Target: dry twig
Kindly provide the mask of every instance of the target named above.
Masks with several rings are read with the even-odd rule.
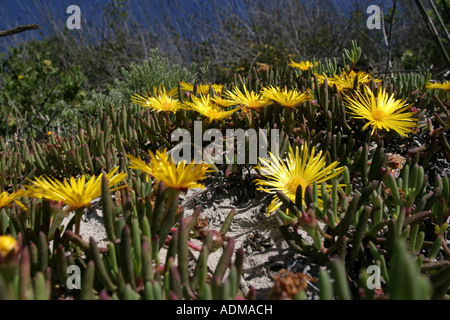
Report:
[[[0,37],[5,37],[13,35],[27,31],[41,29],[43,28],[38,25],[34,24],[30,24],[28,25],[23,25],[12,29],[1,31],[0,32]]]

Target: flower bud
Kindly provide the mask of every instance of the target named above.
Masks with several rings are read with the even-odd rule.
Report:
[[[0,236],[0,276],[7,282],[12,281],[18,265],[19,255],[19,246],[17,240],[10,236]]]
[[[0,263],[6,259],[6,258],[14,255],[18,253],[19,247],[17,241],[17,240],[10,236],[0,236]]]
[[[222,235],[218,231],[214,230],[210,231],[212,234],[212,252],[213,252],[220,248],[223,244],[223,240],[224,240]]]

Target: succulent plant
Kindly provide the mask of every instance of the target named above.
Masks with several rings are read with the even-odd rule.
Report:
[[[17,239],[18,250],[8,265],[0,258],[0,299],[122,299],[126,300],[197,299],[235,299],[242,296],[239,287],[243,271],[244,253],[227,234],[236,210],[231,210],[220,230],[210,230],[200,218],[202,207],[197,207],[192,216],[186,217],[180,204],[179,190],[175,190],[131,166],[131,160],[175,147],[171,137],[178,128],[195,132],[195,121],[203,120],[202,135],[212,127],[225,134],[227,129],[266,130],[267,135],[257,135],[272,153],[277,151],[281,162],[291,149],[307,145],[323,152],[324,166],[334,165],[344,169],[327,183],[301,184],[290,196],[278,191],[281,207],[274,213],[279,232],[292,250],[320,261],[323,267],[317,276],[320,299],[447,299],[450,284],[448,230],[450,188],[448,176],[438,164],[450,162],[448,92],[427,87],[430,77],[429,72],[372,78],[354,70],[362,52],[356,43],[343,52],[340,66],[337,59],[314,62],[307,70],[294,70],[287,64],[285,68],[255,67],[245,76],[236,74],[235,81],[222,87],[194,84],[188,88],[182,83],[177,87],[179,104],[189,104],[201,97],[223,98],[226,91],[247,91],[258,94],[271,92],[272,103],[259,109],[242,108],[220,121],[208,121],[195,111],[183,109],[169,113],[125,107],[117,111],[113,106],[78,124],[78,131],[69,137],[50,133],[43,139],[0,138],[0,190],[4,196],[21,189],[33,179],[45,174],[59,181],[72,176],[90,178],[118,167],[127,174],[126,185],[112,195],[107,179],[103,175],[100,201],[107,238],[107,247],[100,247],[94,239],[84,239],[72,230],[75,220],[62,224],[69,210],[58,202],[35,198],[25,193],[4,202],[0,210],[0,235]],[[345,101],[366,86],[374,93],[385,92],[411,104],[411,112],[416,112],[418,125],[410,137],[401,137],[392,132],[380,134],[362,130],[364,126],[350,114]],[[218,185],[235,186],[242,201],[255,196],[254,171],[256,165],[247,158],[242,163],[235,155],[238,149],[249,155],[257,143],[248,137],[236,143],[229,163],[212,165],[212,175],[207,180],[214,194]],[[277,280],[271,297],[304,299],[308,281],[316,280],[303,275],[284,272]],[[70,266],[80,268],[81,290],[68,287],[69,271]],[[278,98],[307,92],[308,98],[290,105]],[[378,268],[381,281],[378,289],[369,288],[373,268]],[[208,257],[215,251],[222,253],[218,264],[210,267]],[[279,146],[268,143],[277,135],[270,129],[278,129]],[[296,290],[286,291],[287,284],[296,284]],[[347,85],[343,90],[338,83],[345,80]],[[245,298],[253,298],[255,292],[251,291]],[[260,172],[256,179],[264,179],[264,173]]]

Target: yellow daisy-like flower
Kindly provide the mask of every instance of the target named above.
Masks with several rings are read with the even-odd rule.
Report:
[[[227,118],[237,111],[238,108],[232,110],[226,111],[222,110],[219,106],[213,104],[211,100],[209,95],[201,95],[200,97],[192,96],[192,102],[188,101],[184,102],[185,106],[188,110],[192,110],[197,112],[208,118],[211,121],[215,121]]]
[[[395,100],[393,93],[390,97],[387,92],[381,87],[376,98],[374,94],[368,87],[364,87],[364,93],[360,92],[361,91],[356,92],[358,99],[346,98],[345,102],[347,107],[354,118],[367,120],[367,122],[363,128],[364,131],[368,126],[372,125],[372,135],[376,129],[384,129],[388,131],[393,130],[404,136],[408,133],[415,133],[412,129],[418,126],[416,118],[412,118],[415,112],[403,112],[410,108],[410,106],[406,104],[406,100]]]
[[[91,201],[101,196],[102,174],[97,177],[93,175],[86,184],[86,176],[84,175],[77,179],[73,177],[69,179],[64,179],[63,183],[55,179],[50,178],[46,176],[39,177],[32,181],[32,185],[28,186],[27,187],[33,197],[62,202],[70,207],[69,211],[74,211],[81,208],[85,208],[91,206]],[[119,167],[116,167],[107,174],[106,177],[109,182],[109,188],[121,182],[126,178],[127,174],[123,173],[115,174]],[[112,189],[112,191],[122,188],[123,187],[117,187],[119,188]]]
[[[197,84],[197,93],[204,95],[206,95],[210,93],[210,86],[214,89],[215,93],[219,95],[222,93],[223,85],[217,84],[211,84],[213,85],[205,84]],[[183,81],[180,84],[182,89],[185,91],[193,92],[194,89],[194,85]]]
[[[264,98],[272,100],[276,102],[283,107],[287,107],[294,108],[305,102],[314,100],[314,96],[309,92],[303,93],[296,90],[288,90],[285,86],[284,90],[278,87],[269,86],[271,87],[263,87],[262,92]]]
[[[16,239],[10,236],[0,236],[0,258],[4,258],[5,257],[12,252],[18,252],[19,248],[19,246]]]
[[[236,101],[229,100],[218,96],[214,96],[216,97],[212,97],[211,100],[212,102],[222,107],[227,107],[237,105]]]
[[[182,105],[177,99],[173,99],[173,98],[167,95],[159,95],[161,96],[151,98],[150,101],[150,107],[158,112],[164,111],[165,112],[171,112],[175,113],[184,107]]]
[[[149,150],[150,158],[150,165],[139,159],[130,155],[126,155],[131,161],[130,169],[138,169],[154,177],[156,181],[156,183],[163,182],[165,186],[171,188],[185,192],[191,188],[204,188],[204,186],[196,182],[206,178],[206,173],[210,171],[210,164],[199,164],[195,165],[193,160],[188,166],[185,161],[181,161],[177,166],[171,158],[169,162],[169,157],[167,154],[167,148],[163,151],[156,151],[156,156]]]
[[[17,191],[10,194],[11,193],[6,192],[2,192],[0,195],[0,208],[9,207],[14,203],[18,205],[22,208],[26,209],[24,205],[17,199],[19,199],[27,195],[29,193],[25,190],[22,189]]]
[[[345,169],[342,167],[337,168],[338,164],[337,160],[325,168],[326,160],[321,151],[315,156],[315,147],[309,152],[306,142],[301,148],[299,153],[298,146],[294,152],[290,147],[288,154],[288,158],[285,164],[281,158],[277,155],[270,154],[272,162],[260,157],[260,162],[263,164],[256,167],[268,180],[256,179],[256,183],[262,187],[257,189],[274,195],[278,191],[283,192],[289,199],[295,203],[299,199],[295,199],[298,186],[302,187],[302,200],[304,203],[304,193],[308,185],[313,185],[314,181],[320,184],[333,178],[340,174]],[[267,210],[269,214],[277,209],[283,204],[276,194]],[[319,202],[321,206],[321,188],[318,188]],[[331,184],[326,186],[327,191],[332,188]],[[270,188],[262,188],[263,185]]]
[[[147,183],[149,180],[148,176],[152,175],[153,170],[159,165],[164,162],[166,162],[169,160],[169,156],[167,153],[167,149],[165,149],[164,152],[157,151],[156,154],[155,161],[151,163],[152,166],[148,165],[146,162],[142,160],[140,156],[137,158],[130,154],[127,154],[127,157],[130,159],[131,163],[129,166],[130,169],[135,169],[140,170],[146,173],[147,173]],[[150,150],[149,149],[148,153],[149,151],[150,157],[152,154]]]
[[[149,108],[157,111],[158,112],[164,111],[165,112],[171,112],[175,113],[179,110],[182,109],[182,105],[179,100],[175,98],[177,95],[177,88],[173,88],[167,93],[163,85],[162,88],[157,89],[154,86],[154,92],[153,96],[148,93],[142,95],[136,94],[131,98],[132,102],[143,107]]]
[[[236,105],[241,105],[247,109],[253,109],[258,111],[262,108],[271,104],[273,102],[261,96],[261,94],[253,92],[249,92],[244,84],[244,93],[236,86],[233,91],[228,91],[226,94],[229,100],[234,101]]]
[[[356,77],[358,77],[358,84],[368,84],[373,78],[376,84],[382,80],[378,79],[375,79],[369,74],[362,71],[354,72],[353,70],[348,73],[344,73],[340,75],[335,75],[332,77],[328,77],[325,75],[316,75],[318,80],[319,84],[323,84],[326,78],[328,83],[331,87],[332,86],[336,85],[339,95],[341,95],[348,90],[357,89],[354,88],[355,82]]]
[[[299,69],[303,71],[306,71],[315,66],[314,65],[312,62],[308,61],[304,61],[298,62],[300,63],[294,62],[291,58],[291,63],[288,65],[294,68]],[[318,64],[317,62],[316,65]]]
[[[426,89],[435,89],[450,90],[450,81],[447,81],[443,83],[429,83],[426,85]]]

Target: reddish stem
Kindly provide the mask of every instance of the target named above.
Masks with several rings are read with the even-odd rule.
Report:
[[[195,244],[190,241],[188,241],[188,246],[192,249],[199,252],[201,251],[201,246],[199,246]],[[172,236],[168,236],[166,240],[165,241],[165,245],[169,245],[171,240],[172,240]]]

